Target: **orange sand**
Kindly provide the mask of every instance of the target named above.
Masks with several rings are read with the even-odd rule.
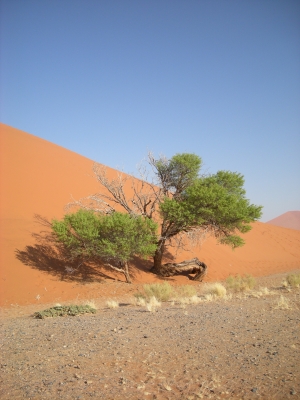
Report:
[[[126,283],[112,284],[113,280],[86,282],[63,280],[59,276],[42,270],[49,261],[43,257],[35,260],[35,267],[16,258],[17,251],[24,252],[27,246],[35,246],[36,242],[31,233],[38,233],[43,229],[34,219],[34,214],[38,214],[49,219],[60,218],[64,215],[64,206],[71,201],[71,194],[76,199],[98,192],[100,188],[92,173],[93,161],[54,144],[0,123],[1,175],[0,236],[1,247],[0,260],[1,271],[0,280],[1,295],[0,306],[20,305],[117,295]],[[249,273],[255,276],[269,275],[275,273],[289,271],[300,268],[300,231],[283,228],[257,222],[250,233],[245,235],[246,245],[234,251],[225,246],[216,244],[215,240],[211,238],[204,242],[201,249],[190,252],[182,252],[177,255],[176,260],[189,259],[196,256],[209,265],[207,281],[225,279],[228,275]],[[142,268],[135,271],[134,282],[139,283],[156,281],[159,279]],[[190,283],[187,277],[174,277],[174,283]],[[109,175],[115,174],[114,170],[108,169]],[[123,280],[123,276],[119,276],[119,282]],[[36,253],[31,257],[37,257]],[[112,273],[106,272],[112,277]]]

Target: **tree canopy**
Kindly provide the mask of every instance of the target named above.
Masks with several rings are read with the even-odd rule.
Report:
[[[131,216],[128,214],[117,212],[107,215],[96,214],[91,211],[81,209],[74,213],[66,214],[62,220],[52,220],[52,228],[58,240],[68,248],[74,258],[79,257],[86,260],[91,259],[98,259],[107,263],[106,265],[117,271],[124,273],[127,281],[130,282],[128,263],[134,256],[147,257],[154,254],[156,247],[157,233],[157,224],[152,220],[144,218],[140,216]]]
[[[250,203],[246,196],[244,185],[244,178],[240,173],[227,171],[219,171],[215,174],[201,175],[202,159],[195,154],[187,153],[178,153],[169,159],[162,157],[155,159],[151,153],[148,160],[154,174],[155,179],[151,182],[142,175],[142,180],[120,174],[114,179],[107,179],[105,168],[98,164],[94,164],[94,171],[97,179],[106,192],[93,195],[69,204],[96,211],[101,214],[113,214],[117,212],[115,205],[120,206],[132,217],[139,217],[147,221],[155,221],[159,226],[155,244],[153,272],[161,274],[163,270],[162,262],[166,247],[173,239],[184,234],[200,236],[204,232],[213,235],[222,243],[235,248],[244,244],[244,240],[238,235],[248,232],[251,228],[250,223],[256,221],[261,217],[262,207]],[[131,180],[131,190],[125,189],[127,180]],[[176,265],[176,272],[179,273],[182,263]],[[195,271],[195,265],[190,269]],[[131,193],[128,197],[127,193]]]

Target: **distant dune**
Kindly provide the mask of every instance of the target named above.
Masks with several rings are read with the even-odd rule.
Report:
[[[269,224],[286,228],[300,230],[300,211],[289,211],[267,222]]]
[[[64,206],[70,201],[72,196],[76,199],[98,192],[100,188],[92,173],[93,161],[66,149],[32,135],[0,123],[0,168],[1,172],[0,241],[1,246],[0,259],[1,272],[0,279],[1,292],[0,305],[43,303],[106,296],[110,295],[112,279],[105,279],[97,272],[83,271],[76,275],[67,275],[64,263],[55,256],[47,246],[38,242],[38,235],[44,228],[34,220],[34,215],[38,214],[49,219],[62,217],[64,213]],[[210,281],[224,279],[230,274],[245,273],[261,276],[300,268],[300,231],[286,229],[268,224],[257,222],[250,233],[245,235],[246,245],[234,251],[225,246],[216,244],[215,240],[211,238],[204,243],[201,249],[186,251],[173,255],[177,261],[197,257],[207,263],[209,270],[206,279]],[[135,283],[159,281],[157,277],[147,272],[152,263],[137,262],[132,271]],[[187,277],[174,277],[174,283],[190,283]],[[114,289],[115,294],[121,293],[125,284],[120,282]],[[108,173],[111,177],[117,172],[108,167]],[[123,281],[123,276],[118,276],[119,281]],[[115,276],[107,272],[110,277]]]

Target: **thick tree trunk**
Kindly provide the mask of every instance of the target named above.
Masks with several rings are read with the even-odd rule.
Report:
[[[165,242],[164,240],[160,240],[158,243],[158,246],[155,252],[154,257],[154,264],[151,270],[153,273],[160,275],[160,273],[162,265],[162,260],[165,247]]]
[[[195,274],[191,279],[193,280],[202,281],[207,272],[207,265],[199,260],[198,258],[194,258],[194,259],[181,262],[182,263],[171,263],[161,264],[155,268],[155,265],[152,269],[152,272],[156,273],[161,276],[168,277],[176,275],[187,274]]]

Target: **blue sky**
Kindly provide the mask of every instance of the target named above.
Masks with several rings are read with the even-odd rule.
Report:
[[[253,203],[264,206],[263,222],[288,211],[300,209],[300,2],[296,0],[45,0],[0,0],[1,26],[1,82],[0,113],[1,121],[62,146],[101,163],[133,173],[137,165],[149,151],[169,157],[180,152],[194,152],[203,158],[206,173],[222,169],[241,172],[245,177],[247,196]]]

